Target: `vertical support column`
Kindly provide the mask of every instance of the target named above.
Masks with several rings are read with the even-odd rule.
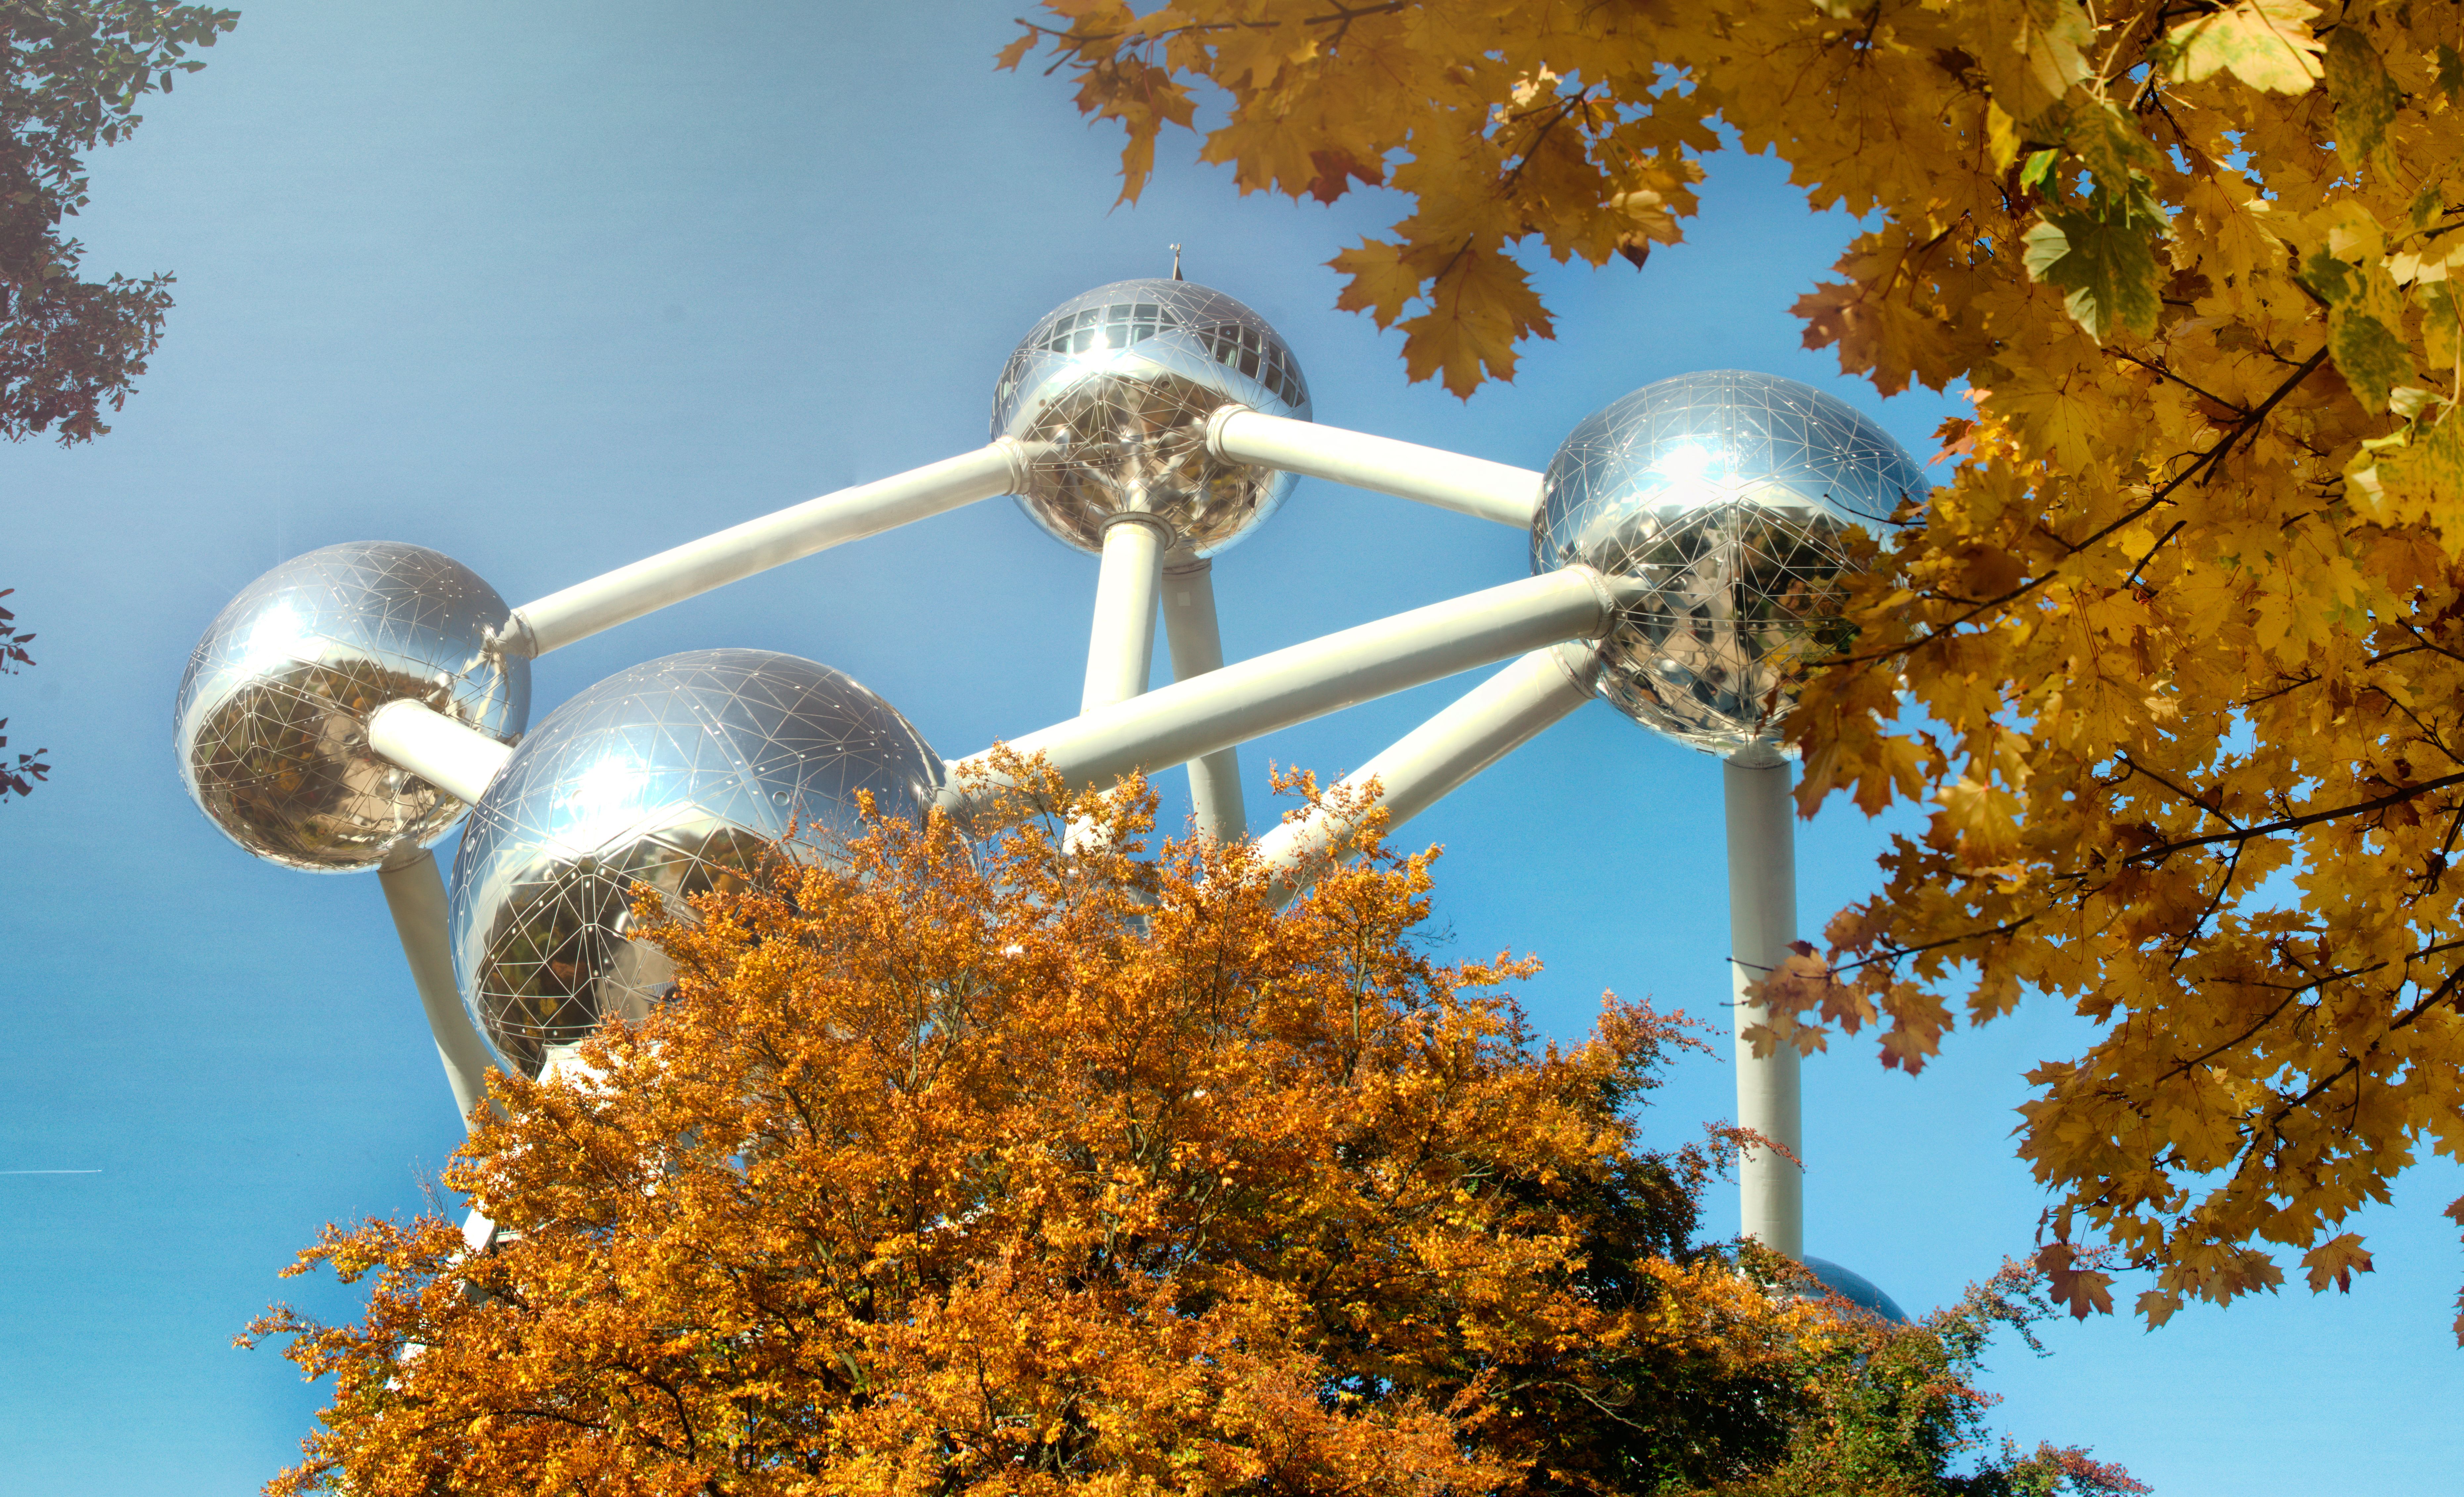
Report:
[[[1803,1158],[1798,1052],[1788,1045],[1758,1058],[1743,1036],[1745,1028],[1765,1021],[1763,1006],[1747,1004],[1745,988],[1783,962],[1796,934],[1792,768],[1786,760],[1760,765],[1730,759],[1724,763],[1729,887],[1738,1122]],[[1792,1258],[1803,1259],[1803,1172],[1800,1165],[1766,1147],[1748,1150],[1739,1162],[1743,1233]]]
[[[1173,563],[1163,574],[1163,615],[1175,681],[1185,681],[1220,668],[1223,662],[1210,561],[1194,557]],[[1196,825],[1202,834],[1221,841],[1239,838],[1246,835],[1245,808],[1239,775],[1237,748],[1226,748],[1187,763]]]
[[[1146,689],[1151,665],[1163,550],[1172,538],[1168,527],[1160,519],[1132,511],[1114,517],[1106,529],[1081,707],[1082,714],[1141,695]]]
[[[492,1051],[472,1023],[461,1003],[453,980],[447,922],[447,898],[442,877],[432,855],[424,851],[405,864],[381,868],[379,877],[442,1064],[457,1106],[467,1122],[474,1106],[486,1097],[485,1077],[495,1062]]]

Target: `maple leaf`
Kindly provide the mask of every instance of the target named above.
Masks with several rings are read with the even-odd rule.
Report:
[[[1378,328],[1390,327],[1421,293],[1426,279],[1414,265],[1409,248],[1390,241],[1371,240],[1336,255],[1328,265],[1350,278],[1335,302],[1340,311],[1369,311]]]
[[[2167,33],[2176,56],[2174,75],[2194,83],[2226,69],[2254,88],[2288,94],[2305,93],[2322,76],[2321,45],[2312,34],[2311,24],[2320,11],[2306,0],[2240,0],[2234,4],[2176,25]]]
[[[1551,324],[1524,270],[1502,253],[1466,246],[1438,273],[1428,293],[1430,310],[1404,322],[1406,373],[1415,382],[1441,374],[1445,389],[1466,401],[1486,377],[1510,379],[1515,361],[1514,344],[1527,336],[1552,336]]]
[[[1937,466],[1956,458],[1963,458],[1972,454],[1977,425],[1975,422],[1960,418],[1950,418],[1942,423],[1934,434],[1941,446],[1928,461],[1930,466]]]
[[[2363,1248],[2361,1236],[2344,1232],[2306,1253],[2301,1260],[2312,1291],[2322,1291],[2332,1283],[2340,1292],[2350,1292],[2352,1273],[2373,1271],[2374,1265],[2370,1254]]]
[[[2323,54],[2323,77],[2335,105],[2337,146],[2346,164],[2357,168],[2380,148],[2402,105],[2403,96],[2359,25],[2341,25],[2332,32]]]
[[[2088,54],[2095,43],[2096,25],[2076,0],[1984,0],[1979,7],[1983,43],[1975,53],[1992,82],[1997,104],[2016,120],[2033,121],[2093,74]]]
[[[2443,279],[2419,286],[2410,298],[2419,310],[2426,362],[2433,369],[2450,369],[2452,380],[2464,353],[2464,338],[2459,338],[2459,293],[2456,280]]]
[[[1991,408],[2005,420],[2016,422],[2036,448],[2054,453],[2064,465],[2080,466],[2093,461],[2104,401],[2092,381],[2077,376],[2054,383],[2035,370],[2015,372],[1990,394]]]
[[[1309,195],[1322,203],[1331,204],[1344,195],[1353,178],[1372,186],[1383,183],[1383,166],[1375,161],[1362,162],[1355,159],[1347,151],[1338,148],[1310,151],[1309,160],[1318,170],[1306,188]]]
[[[2130,116],[2110,100],[2098,100],[2075,112],[2066,132],[2071,147],[2097,181],[2126,194],[2135,176],[2144,181],[2149,173],[2163,168],[2163,158]],[[2148,204],[2143,193],[2139,203],[2143,208]]]
[[[2120,190],[2100,182],[2086,209],[2047,209],[2041,221],[2025,231],[2023,263],[2031,277],[2064,290],[2069,315],[2099,340],[2123,328],[2146,336],[2154,332],[2160,302],[2153,239],[2167,228],[2166,215],[2145,190],[2145,177],[2133,172]]]
[[[2110,1314],[2114,1311],[2111,1295],[2112,1276],[2096,1269],[2076,1267],[2077,1257],[2071,1245],[2057,1241],[2041,1248],[2034,1260],[2038,1269],[2046,1275],[2053,1299],[2066,1308],[2074,1318],[2083,1320],[2091,1313]]]
[[[2413,381],[2416,370],[2402,332],[2403,303],[2394,283],[2376,256],[2367,254],[2362,264],[2351,264],[2328,248],[2321,248],[2304,264],[2304,279],[2329,302],[2328,346],[2335,364],[2366,410],[2385,412],[2391,389]]]
[[[2180,1294],[2159,1290],[2150,1290],[2140,1293],[2135,1309],[2151,1330],[2160,1327],[2183,1307],[2184,1302]]]

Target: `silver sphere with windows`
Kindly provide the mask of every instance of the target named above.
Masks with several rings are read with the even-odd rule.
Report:
[[[606,1016],[643,1017],[672,975],[663,952],[629,938],[631,888],[639,880],[671,899],[739,885],[793,829],[792,854],[825,862],[861,825],[858,793],[870,792],[878,813],[921,820],[941,786],[945,767],[899,711],[847,677],[803,659],[768,651],[722,648],[673,655],[628,669],[587,689],[551,713],[510,758],[479,803],[462,838],[450,887],[450,932],[457,985],[474,1019],[509,1067],[537,1075],[552,1049],[580,1042]]]
[[[1018,499],[1027,513],[1055,537],[1083,552],[1101,553],[1103,530],[1114,515],[1150,512],[1171,527],[1175,551],[1210,557],[1250,532],[1279,507],[1294,481],[1290,474],[1209,457],[1205,438],[1208,418],[1228,403],[1305,421],[1311,402],[1297,361],[1280,336],[1259,315],[1228,295],[1188,281],[1148,279],[1118,282],[1087,293],[1047,313],[1012,354],[996,389],[992,435],[1049,445]]]
[[[367,715],[388,700],[412,699],[500,741],[515,741],[528,721],[530,660],[495,648],[510,611],[496,592],[468,568],[433,550],[395,542],[356,542],[326,547],[286,562],[251,583],[214,618],[191,655],[175,706],[175,747],[187,791],[214,824],[251,854],[309,872],[349,872],[378,867],[436,842],[463,816],[465,804],[370,751]]]
[[[1642,585],[1603,639],[1600,693],[1635,720],[1683,743],[1723,755],[1772,756],[1777,731],[1809,665],[1840,646],[1847,630],[1838,614],[1852,562],[1844,541],[1856,530],[1880,534],[1908,522],[1928,488],[1915,460],[1876,423],[1844,402],[1798,381],[1742,371],[1711,371],[1661,380],[1636,390],[1585,419],[1562,444],[1547,470],[1530,540],[1535,575],[1578,562]]]

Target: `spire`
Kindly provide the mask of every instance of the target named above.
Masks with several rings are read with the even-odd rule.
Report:
[[[1182,246],[1178,243],[1174,243],[1171,247],[1173,254],[1172,279],[1177,282],[1184,280],[1181,266],[1181,251]]]

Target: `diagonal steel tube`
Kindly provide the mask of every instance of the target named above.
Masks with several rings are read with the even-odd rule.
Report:
[[[1210,455],[1395,495],[1527,531],[1541,501],[1542,473],[1426,446],[1260,412],[1235,405],[1215,412],[1206,431]]]
[[[1587,567],[1574,566],[1409,612],[1221,668],[1012,740],[1007,747],[1024,756],[1042,755],[1072,785],[1102,785],[1138,770],[1186,761],[1342,708],[1566,640],[1594,638],[1606,628],[1618,600],[1609,582]],[[989,750],[954,763],[941,804],[964,819],[989,808],[1007,787],[989,763]]]
[[[370,714],[367,726],[369,747],[378,756],[415,774],[464,802],[474,805],[513,751],[509,746],[408,698],[384,703]]]
[[[485,1077],[495,1062],[492,1050],[472,1022],[459,998],[452,972],[447,923],[447,900],[442,877],[432,855],[424,851],[403,864],[380,869],[380,880],[439,1056],[458,1110],[468,1126],[477,1104],[486,1099]]]
[[[1375,782],[1379,789],[1374,804],[1387,813],[1389,831],[1404,823],[1592,699],[1598,667],[1595,648],[1571,642],[1531,650],[1345,777],[1336,789],[1361,792]],[[1357,823],[1322,808],[1267,832],[1258,842],[1258,854],[1273,879],[1276,903],[1287,901],[1331,860],[1345,857]]]
[[[1029,445],[1003,438],[977,451],[814,499],[682,545],[557,592],[515,610],[503,642],[510,651],[539,656],[656,610],[814,553],[1019,488],[1036,453]]]

